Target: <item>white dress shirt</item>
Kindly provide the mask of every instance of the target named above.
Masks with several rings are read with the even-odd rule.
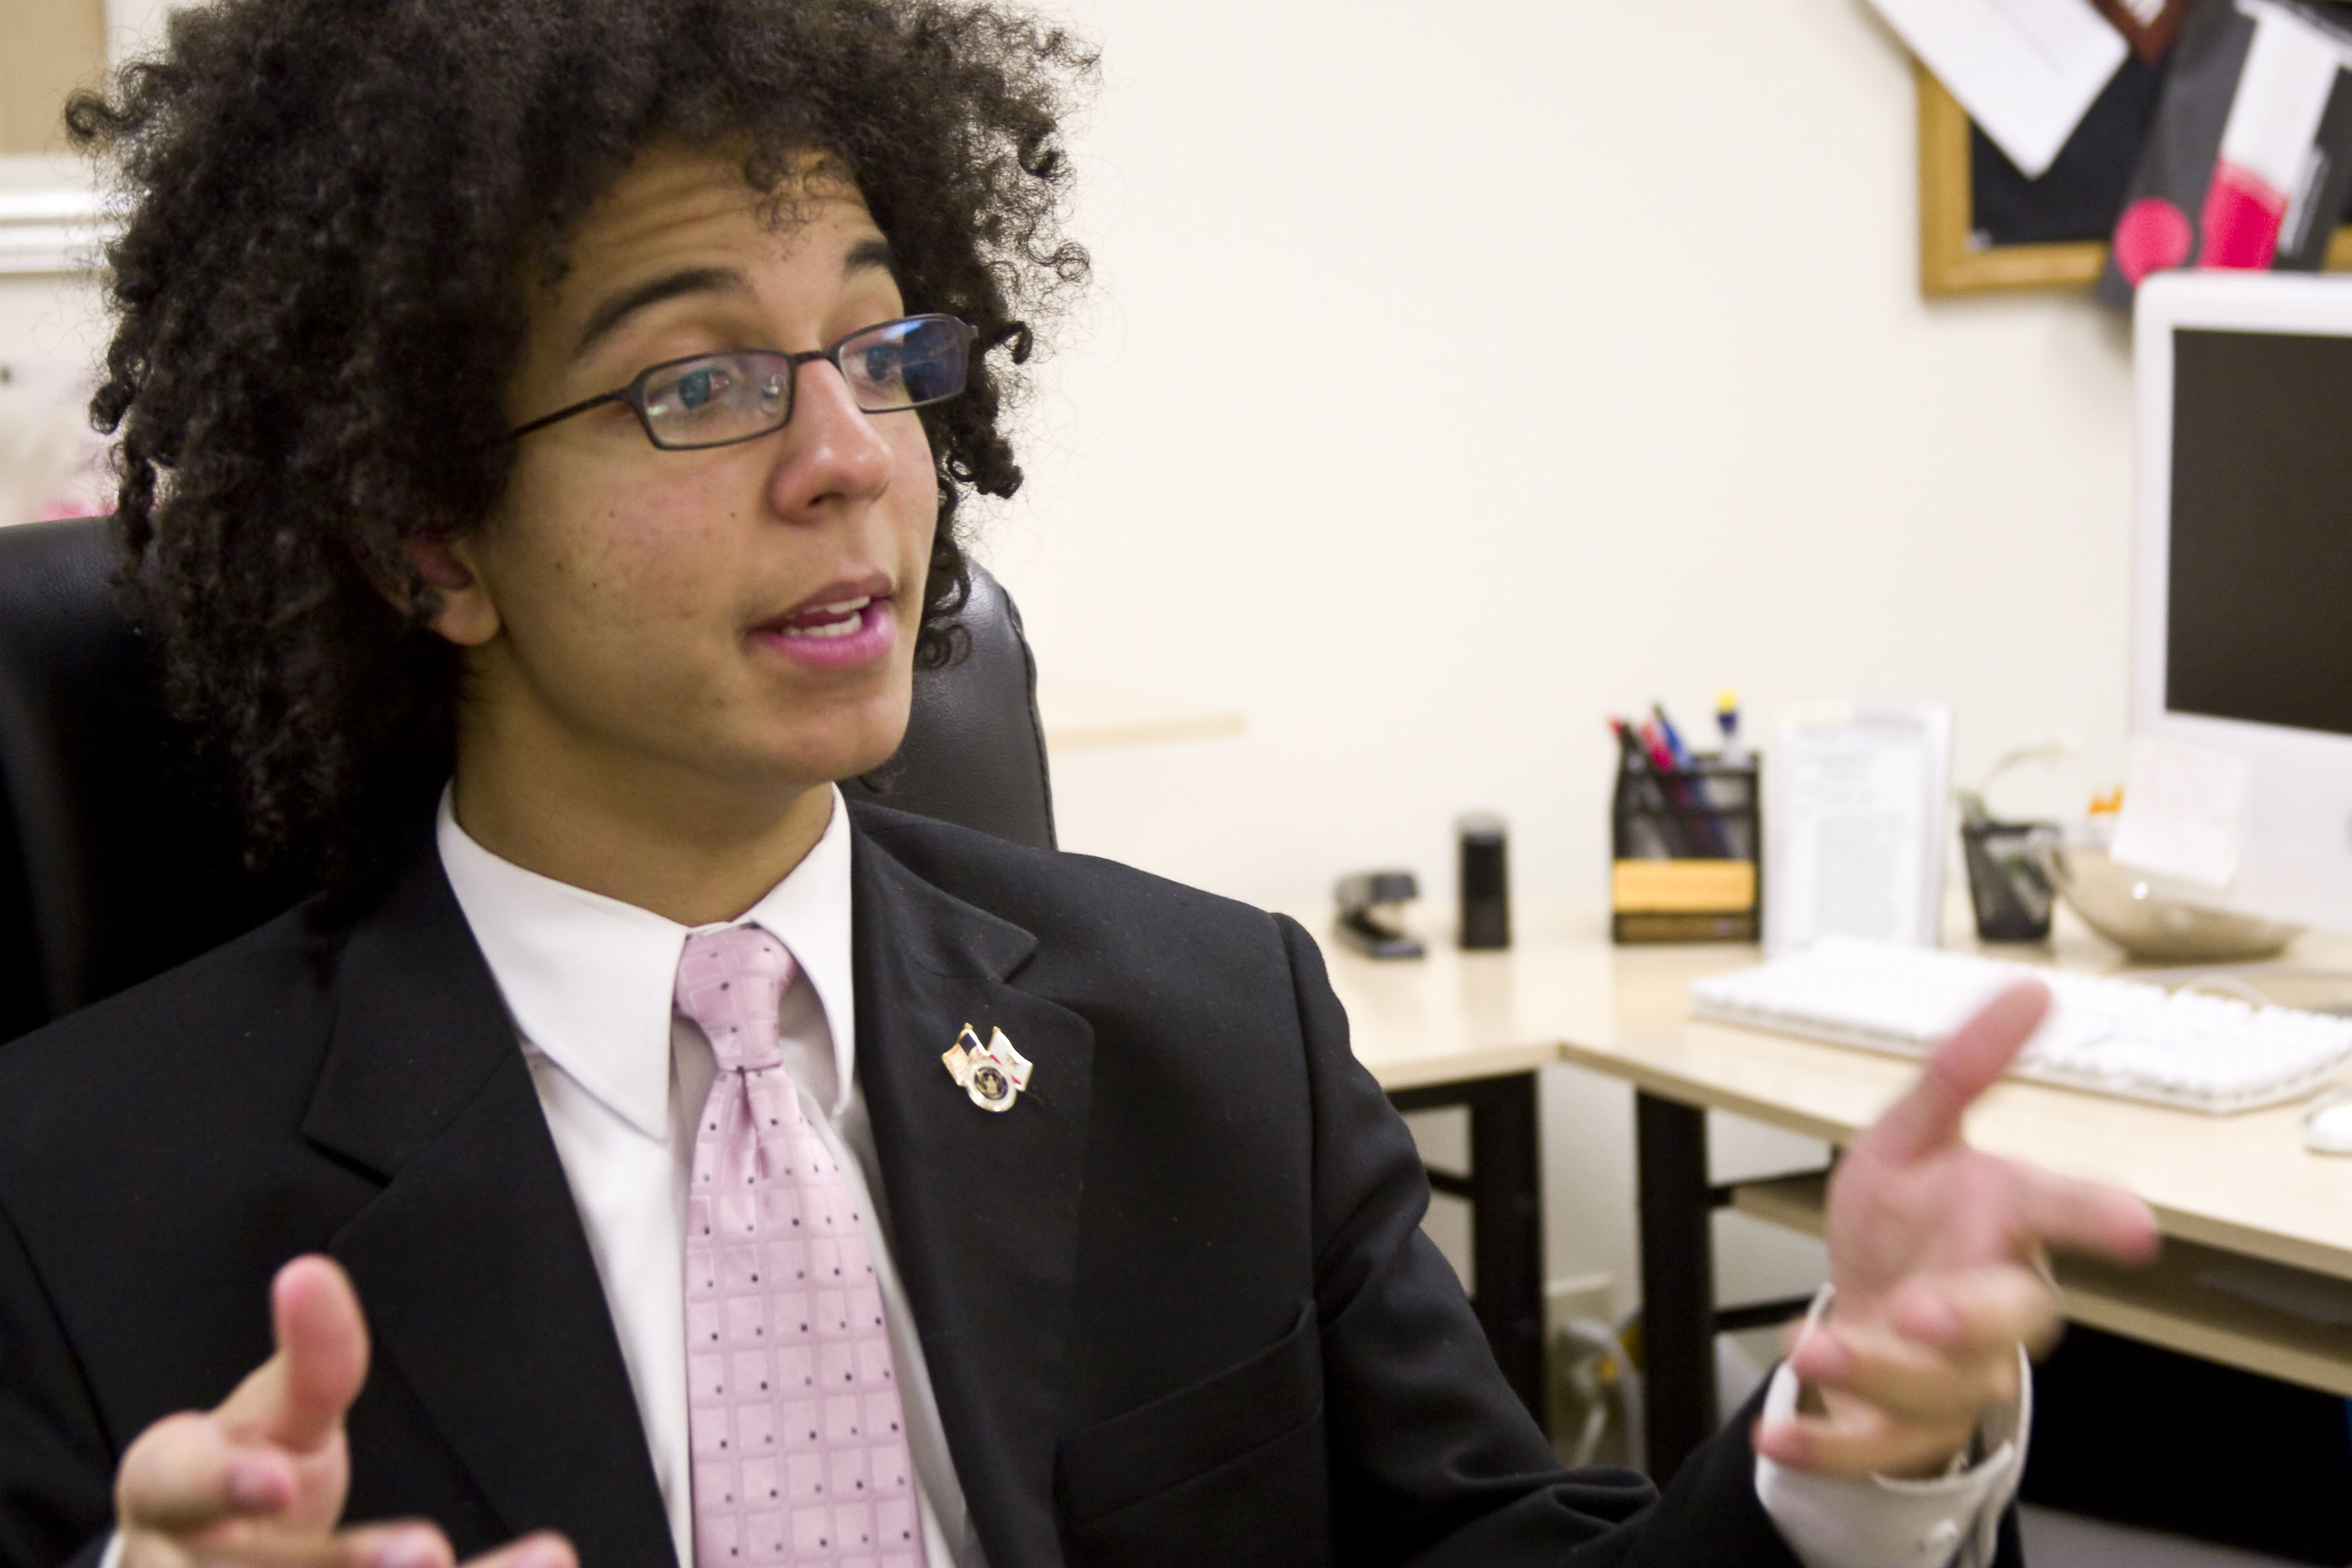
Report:
[[[860,1204],[894,1348],[929,1568],[985,1568],[944,1436],[919,1340],[889,1243],[872,1132],[856,1075],[849,824],[838,791],[824,834],[801,864],[738,921],[691,930],[643,910],[541,877],[490,854],[457,826],[446,793],[438,822],[438,847],[448,879],[511,1016],[600,1273],[682,1566],[694,1564],[683,1314],[684,1223],[695,1130],[716,1066],[698,1027],[674,1014],[674,981],[684,942],[692,931],[754,923],[786,943],[801,971],[780,1008],[782,1064]],[[1990,1561],[1994,1529],[2021,1469],[2022,1413],[1989,1425],[1983,1463],[1936,1481],[1841,1480],[1784,1470],[1759,1458],[1755,1483],[1766,1510],[1807,1568],[1937,1568]],[[1783,1365],[1768,1397],[1775,1413],[1794,1407],[1797,1380]]]
[[[1979,1425],[1973,1450],[1983,1457],[1971,1466],[1958,1458],[1944,1476],[1915,1480],[1877,1476],[1853,1480],[1788,1469],[1759,1455],[1755,1467],[1759,1499],[1786,1542],[1807,1568],[1987,1568],[1996,1555],[2000,1519],[2020,1487],[2031,1423],[2031,1364],[2021,1347],[2019,1404],[1990,1413]],[[1784,1362],[1774,1370],[1762,1413],[1769,1421],[1795,1412],[1801,1389],[1794,1372]],[[1825,1285],[1811,1303],[1807,1324],[1821,1321],[1833,1294]]]
[[[675,977],[686,937],[698,931],[755,924],[786,944],[800,971],[779,1007],[782,1066],[856,1199],[877,1276],[898,1373],[929,1568],[976,1568],[982,1563],[940,1418],[920,1342],[875,1197],[880,1186],[872,1132],[854,1071],[856,1030],[851,952],[851,855],[847,813],[837,793],[821,840],[789,875],[739,920],[696,929],[533,873],[489,853],[457,826],[446,792],[436,829],[442,863],[516,1027],[603,1284],[682,1566],[694,1564],[683,1298],[685,1216],[696,1126],[717,1067],[699,1028],[674,1013]]]

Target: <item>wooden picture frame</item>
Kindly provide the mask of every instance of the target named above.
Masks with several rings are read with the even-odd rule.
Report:
[[[2005,290],[2090,287],[2105,267],[2108,247],[2103,240],[2090,240],[1984,247],[1974,243],[1970,123],[1964,109],[1924,65],[1915,62],[1917,110],[1921,293],[1933,299]],[[2339,226],[2331,237],[2325,261],[2327,270],[2352,270],[2352,224]]]

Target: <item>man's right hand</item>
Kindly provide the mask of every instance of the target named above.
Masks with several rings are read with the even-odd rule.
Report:
[[[338,1529],[351,1477],[343,1418],[364,1383],[369,1353],[365,1323],[352,1286],[336,1263],[312,1255],[289,1262],[273,1281],[271,1304],[276,1352],[213,1411],[170,1416],[145,1430],[126,1453],[116,1479],[116,1504],[121,1568],[179,1568],[218,1563],[266,1568],[450,1568],[455,1553],[439,1530],[429,1522],[402,1521]],[[560,1536],[542,1532],[475,1561],[469,1568],[578,1568],[571,1546]]]

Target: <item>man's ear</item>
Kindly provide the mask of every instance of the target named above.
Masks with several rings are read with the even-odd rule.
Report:
[[[499,614],[475,563],[470,538],[445,540],[414,536],[403,541],[403,551],[426,585],[430,597],[426,624],[436,633],[458,647],[478,647],[492,639],[501,627]]]

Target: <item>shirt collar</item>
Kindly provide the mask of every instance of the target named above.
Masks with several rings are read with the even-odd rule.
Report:
[[[737,920],[691,929],[643,909],[541,876],[491,853],[467,834],[455,818],[451,791],[444,790],[436,826],[436,842],[446,873],[520,1034],[608,1108],[650,1137],[668,1136],[670,1032],[676,971],[688,935],[755,923],[785,943],[814,992],[831,1039],[837,1089],[833,1111],[838,1116],[852,1096],[856,1031],[851,958],[851,846],[846,805],[835,788],[827,826],[814,847],[776,886]]]

